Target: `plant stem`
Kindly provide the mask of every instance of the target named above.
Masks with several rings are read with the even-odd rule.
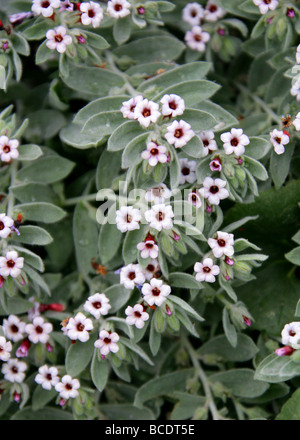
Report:
[[[95,194],[89,194],[76,197],[68,199],[65,200],[64,205],[65,206],[69,206],[74,205],[82,201],[96,201],[97,193],[93,193]]]
[[[115,63],[112,55],[110,51],[107,51],[106,54],[107,60],[113,71],[119,75],[120,75],[123,77],[126,87],[127,90],[130,94],[133,97],[137,95],[138,95],[138,93],[130,83],[126,74],[119,69],[118,68]]]
[[[8,199],[7,212],[7,216],[12,218],[13,214],[14,204],[15,199],[13,194],[11,190],[9,192]],[[10,187],[14,185],[17,171],[18,164],[17,166],[17,161],[13,161],[11,165],[11,172]]]

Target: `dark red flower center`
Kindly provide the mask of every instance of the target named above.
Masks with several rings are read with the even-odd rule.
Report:
[[[135,279],[136,277],[136,273],[135,272],[131,272],[128,274],[128,278],[131,280]]]
[[[151,114],[151,110],[149,108],[145,108],[142,112],[142,114],[145,118],[150,116]]]
[[[128,213],[126,217],[126,222],[129,223],[133,222],[132,221],[132,215],[131,217]]]
[[[52,380],[52,376],[49,372],[46,376],[46,379],[50,381]]]
[[[101,307],[102,306],[100,301],[96,301],[93,303],[93,307],[96,309],[100,309]]]
[[[12,268],[15,266],[15,262],[12,260],[8,260],[6,264],[7,264],[7,267]]]
[[[169,101],[169,106],[172,110],[176,110],[177,109],[177,105],[175,101],[171,101],[170,103]]]
[[[3,230],[5,226],[3,222],[1,220],[0,222],[0,230]]]
[[[138,311],[135,311],[134,313],[135,317],[140,318],[141,318],[142,314]]]
[[[83,331],[85,327],[82,323],[78,323],[76,327],[79,332]]]
[[[72,390],[72,385],[68,383],[65,385],[65,389],[69,391]]]
[[[156,217],[158,221],[163,221],[165,217],[165,214],[164,213],[160,211],[160,212],[157,213]]]
[[[238,146],[239,142],[237,138],[233,138],[230,143],[232,143],[230,144],[234,147]]]
[[[195,34],[194,36],[194,40],[198,42],[200,42],[202,39],[200,34]]]
[[[159,296],[161,292],[156,286],[152,291],[152,295],[155,296]]]
[[[107,337],[105,338],[104,338],[103,342],[106,344],[110,344],[111,343],[111,339]]]
[[[154,272],[155,269],[154,265],[150,264],[145,268],[150,272]]]
[[[216,12],[218,9],[218,7],[214,4],[209,7],[209,11],[212,13]]]
[[[91,18],[95,17],[95,11],[93,9],[89,9],[88,14],[89,17]]]
[[[9,153],[11,150],[9,145],[5,145],[3,148],[3,152],[5,153]]]
[[[184,134],[182,129],[178,128],[179,129],[176,129],[174,133],[174,137],[179,138],[181,138]]]
[[[190,173],[190,169],[186,167],[184,167],[183,169],[182,167],[181,173],[185,176],[189,175]]]
[[[10,326],[10,330],[14,333],[18,333],[19,329],[15,324],[14,324]]]
[[[18,368],[15,366],[14,365],[11,369],[11,371],[15,374],[19,373],[18,372]]]
[[[123,8],[121,4],[115,4],[114,7],[115,11],[119,12],[119,10],[120,12]]]
[[[154,147],[154,149],[153,147],[150,151],[150,154],[154,156],[159,154],[159,150],[158,149]]]
[[[217,242],[220,247],[225,247],[226,243],[224,239],[218,239]]]
[[[59,34],[57,35],[55,35],[54,40],[58,43],[62,42],[63,41],[63,37]]]
[[[210,188],[210,192],[213,194],[217,194],[215,193],[219,192],[219,187],[217,185],[212,185]]]
[[[202,271],[203,269],[203,272],[208,273],[211,271],[211,268],[207,266],[203,267]]]
[[[292,330],[290,330],[289,335],[292,337],[296,335],[296,332]]]
[[[41,326],[37,326],[35,329],[36,333],[40,334],[43,333],[43,328]]]
[[[44,8],[46,8],[50,6],[50,2],[48,1],[44,1],[41,3],[41,7]]]

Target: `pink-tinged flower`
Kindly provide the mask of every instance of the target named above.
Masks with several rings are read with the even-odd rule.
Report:
[[[144,273],[142,267],[138,264],[132,264],[132,263],[126,266],[125,266],[121,269],[120,276],[120,284],[123,284],[126,289],[128,289],[132,290],[137,285],[143,284],[145,282],[145,278]]]
[[[33,13],[31,12],[23,12],[19,13],[16,13],[8,16],[10,23],[15,26],[21,24],[24,20],[26,18],[31,18],[33,17]]]
[[[277,7],[279,3],[278,0],[253,0],[253,3],[257,6],[258,6],[261,13],[261,14],[265,14],[270,10],[275,10]]]
[[[27,357],[28,355],[29,350],[31,346],[31,344],[28,338],[24,339],[19,347],[16,351],[16,357],[18,358]]]
[[[137,10],[138,14],[143,15],[145,14],[145,8],[141,6],[137,8]]]
[[[227,265],[232,266],[234,265],[234,260],[226,256],[224,260]]]
[[[186,158],[180,158],[179,161],[181,169],[180,184],[189,183],[193,183],[197,180],[195,170],[196,172],[197,162],[192,160],[190,161]]]
[[[300,43],[297,47],[296,56],[296,60],[297,64],[300,64]]]
[[[12,219],[4,214],[6,213],[1,213],[0,216],[0,237],[3,238],[7,238],[10,233],[12,232],[11,229],[14,223],[13,219]]]
[[[160,231],[163,229],[171,229],[173,226],[173,220],[174,215],[172,207],[169,205],[161,204],[153,205],[151,209],[146,211],[144,215],[146,220],[150,225],[150,227]]]
[[[55,387],[59,382],[59,380],[58,371],[56,367],[48,367],[48,365],[43,365],[38,369],[38,373],[35,377],[35,382],[41,385],[43,389],[48,390],[48,391],[52,389],[52,387]]]
[[[230,132],[223,133],[220,137],[223,143],[224,143],[223,147],[225,151],[225,153],[229,155],[233,153],[237,156],[244,154],[245,150],[245,146],[249,144],[250,142],[249,137],[244,134],[243,135],[243,130],[241,129],[232,128]]]
[[[67,10],[65,11],[73,12],[74,10],[74,4],[69,0],[65,0],[61,1],[60,5],[60,9],[59,11],[61,12]]]
[[[197,134],[202,141],[204,148],[204,154],[202,155],[206,156],[209,154],[218,149],[216,141],[214,139],[214,132],[210,130],[208,131],[201,131],[198,133]]]
[[[4,363],[1,370],[4,376],[4,379],[12,383],[21,383],[24,381],[25,377],[25,372],[27,368],[27,364],[24,362],[20,361],[16,359],[10,359],[5,363]]]
[[[213,22],[216,21],[221,18],[226,14],[226,11],[215,3],[213,0],[209,0],[205,8],[204,13],[204,19],[207,21]]]
[[[300,101],[300,78],[298,78],[292,85],[290,92],[292,96],[295,96],[297,101]]]
[[[146,240],[148,241],[138,243],[137,248],[141,253],[141,258],[145,259],[151,257],[149,258],[156,259],[158,256],[158,246],[156,245],[154,240]]]
[[[168,189],[166,185],[162,182],[161,184],[146,191],[145,198],[147,202],[152,202],[156,204],[164,203],[166,199],[170,199],[172,195],[172,191]]]
[[[70,398],[76,398],[79,394],[78,390],[80,387],[80,383],[78,379],[74,379],[69,375],[64,375],[61,380],[61,382],[59,382],[55,385],[55,389],[59,394],[62,399],[67,400]]]
[[[289,144],[290,139],[289,135],[284,133],[284,131],[279,131],[281,130],[274,129],[270,134],[270,140],[273,145],[275,153],[279,155],[284,153],[285,151],[285,145]]]
[[[16,391],[15,391],[13,395],[13,400],[17,403],[19,403],[21,399],[21,394]]]
[[[193,130],[191,129],[191,125],[186,122],[182,120],[178,121],[175,120],[171,125],[167,127],[167,132],[165,135],[165,137],[170,145],[174,145],[175,148],[181,148],[186,145],[189,141],[189,140],[193,138],[195,134]]]
[[[60,303],[51,303],[49,304],[40,304],[39,307],[39,312],[41,313],[49,310],[57,312],[61,312],[65,310],[65,305]]]
[[[53,346],[51,344],[47,342],[46,344],[46,348],[47,352],[51,353],[53,350]]]
[[[222,169],[222,163],[220,158],[218,157],[214,158],[210,163],[209,166],[211,170],[211,171],[215,172],[214,171],[220,172]]]
[[[160,102],[161,102],[162,106],[162,113],[164,116],[175,117],[180,115],[184,113],[185,108],[185,104],[183,99],[179,96],[175,94],[169,94],[171,95],[165,94],[167,95],[164,95]]]
[[[133,306],[134,307],[129,306],[126,308],[125,313],[127,315],[126,319],[126,323],[129,325],[135,325],[138,329],[142,329],[144,327],[145,323],[149,318],[149,313],[145,312],[143,307],[141,304],[137,304]]]
[[[81,23],[84,25],[92,25],[94,29],[95,28],[99,26],[103,18],[103,10],[99,4],[92,1],[88,2],[84,2],[80,4],[80,11],[82,12],[81,17]]]
[[[178,242],[180,239],[180,235],[178,235],[174,230],[172,231],[173,235],[171,238],[175,241]]]
[[[4,136],[0,136],[0,155],[1,161],[7,163],[14,159],[18,158],[19,154],[18,149],[19,145],[19,141],[16,139],[12,139],[10,140],[7,136],[3,135]]]
[[[206,44],[210,39],[210,34],[207,32],[202,30],[201,26],[194,26],[191,30],[186,32],[184,39],[185,39],[186,43],[191,49],[196,50],[200,52],[204,52],[206,48]]]
[[[158,261],[152,258],[144,270],[144,273],[146,280],[150,281],[151,279],[155,277],[157,273],[160,273],[160,267]]]
[[[213,260],[210,258],[205,258],[202,263],[198,262],[194,264],[194,270],[196,273],[195,277],[197,281],[201,282],[206,281],[204,282],[214,283],[216,280],[215,276],[219,274],[220,270],[219,266],[213,264]]]
[[[182,20],[186,22],[192,26],[199,25],[204,15],[204,10],[202,6],[198,3],[194,2],[195,3],[189,3],[183,8],[182,15]]]
[[[117,343],[120,339],[119,335],[115,332],[111,333],[105,330],[101,330],[99,334],[99,339],[95,341],[94,345],[95,347],[100,349],[100,353],[105,356],[109,354],[109,352],[115,353],[119,351],[119,347]]]
[[[147,150],[145,150],[141,153],[141,157],[145,160],[148,160],[150,166],[155,166],[159,163],[158,162],[162,163],[166,163],[167,161],[167,157],[166,153],[167,149],[166,147],[162,145],[158,145],[157,143],[153,142],[149,142],[147,145]]]
[[[233,249],[234,241],[234,236],[235,235],[224,232],[219,231],[217,232],[217,236],[214,240],[214,238],[210,238],[208,239],[208,243],[212,250],[214,255],[216,258],[220,258],[223,256],[229,256],[229,257],[233,256],[234,252],[234,247]]]
[[[142,218],[141,213],[139,209],[136,209],[130,206],[123,206],[120,208],[121,209],[116,211],[116,225],[119,230],[124,233],[125,232],[134,230],[140,228],[140,222]]]
[[[161,114],[158,109],[159,109],[159,105],[156,103],[147,99],[143,99],[142,101],[137,102],[137,103],[134,110],[134,119],[137,119],[139,123],[143,126],[147,128],[152,123],[156,123]]]
[[[197,208],[200,208],[202,204],[202,202],[198,191],[194,191],[188,194],[188,200],[191,204]]]
[[[249,328],[252,324],[251,319],[249,317],[242,315],[245,325],[246,324]]]
[[[299,131],[300,129],[300,111],[296,116],[293,122],[294,128],[295,126],[296,131]]]
[[[76,35],[76,37],[78,44],[84,44],[86,43],[86,39],[81,35]]]
[[[46,34],[46,36],[47,40],[46,45],[49,49],[54,50],[56,49],[59,53],[63,53],[65,52],[68,45],[72,44],[72,38],[71,36],[67,34],[67,29],[63,26],[59,26],[54,29],[48,30]]]
[[[223,180],[218,178],[214,179],[210,177],[206,177],[203,182],[203,188],[200,189],[199,192],[203,197],[207,199],[211,206],[212,205],[218,205],[220,204],[220,200],[222,200],[229,197],[229,193],[227,189],[225,189],[227,182]]]
[[[166,310],[166,313],[168,316],[172,316],[172,312],[169,306],[167,305],[165,306]]]
[[[33,0],[31,9],[35,16],[42,14],[40,15],[42,15],[47,18],[51,17],[54,13],[54,9],[59,8],[60,6],[60,0]]]
[[[131,6],[129,2],[126,0],[110,0],[112,1],[108,1],[107,8],[107,13],[111,16],[117,19],[120,18],[124,17],[130,14],[130,10]]]
[[[292,18],[296,17],[295,16],[295,10],[292,8],[288,8],[286,12],[287,17]]]
[[[25,331],[25,328],[26,324],[22,321],[15,315],[9,315],[8,318],[3,320],[3,330],[6,337],[6,338],[10,339],[15,342],[17,342],[22,339],[23,339]]]
[[[155,278],[151,278],[150,283],[145,283],[142,288],[142,294],[144,295],[144,299],[150,307],[154,305],[158,306],[162,306],[160,305],[165,301],[167,297],[171,292],[171,287],[168,285],[163,284],[163,281]]]
[[[292,353],[296,350],[289,346],[285,346],[280,348],[279,348],[275,350],[275,353],[279,356],[288,356],[292,354]]]
[[[33,343],[35,344],[39,342],[40,342],[44,344],[49,341],[50,333],[52,332],[53,328],[52,324],[47,322],[45,322],[43,318],[38,316],[34,318],[32,323],[26,325],[25,330],[28,335],[28,339]]]
[[[89,333],[93,328],[93,324],[91,320],[92,319],[87,318],[83,313],[80,312],[76,314],[74,318],[70,318],[66,327],[66,333],[69,338],[73,341],[74,341],[78,340],[82,342],[86,342],[89,338]]]
[[[24,258],[22,257],[18,257],[18,253],[15,251],[8,251],[5,257],[0,257],[0,275],[4,277],[8,277],[9,275],[14,278],[18,277],[19,276],[24,265]]]
[[[107,315],[110,309],[111,309],[111,305],[109,303],[109,299],[102,293],[95,293],[94,295],[90,296],[87,300],[84,305],[84,310],[88,312],[93,315],[96,319],[99,319],[101,315],[102,316]]]
[[[139,96],[136,96],[127,101],[124,101],[120,110],[125,118],[131,119],[131,120],[135,119],[135,115],[134,113],[137,103],[143,101],[143,96],[141,95],[137,95]]]
[[[294,349],[300,349],[300,322],[292,322],[290,323],[285,325],[281,333],[282,340],[282,344],[291,346]]]
[[[6,341],[5,337],[1,336],[0,337],[0,360],[4,362],[7,362],[10,357],[11,357],[12,345],[10,341]]]

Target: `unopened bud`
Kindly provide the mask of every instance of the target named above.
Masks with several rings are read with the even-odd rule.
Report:
[[[284,347],[279,348],[275,350],[275,353],[279,356],[285,356],[290,355],[295,351],[292,347],[288,346],[284,346]]]
[[[16,357],[20,358],[29,356],[28,355],[28,352],[31,345],[31,344],[28,338],[24,339],[26,340],[23,340],[20,346],[16,351]]]

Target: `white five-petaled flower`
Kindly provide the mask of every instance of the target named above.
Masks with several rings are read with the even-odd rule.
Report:
[[[18,149],[19,145],[19,141],[16,139],[12,139],[10,140],[7,136],[3,135],[4,136],[0,136],[0,157],[2,162],[6,162],[6,163],[11,161],[11,159],[15,159],[18,158],[19,154]]]
[[[101,6],[97,3],[91,1],[89,2],[84,2],[80,4],[80,11],[82,12],[81,17],[81,23],[84,25],[91,25],[95,28],[99,26],[103,18],[103,10]]]
[[[22,321],[15,315],[9,315],[8,318],[3,320],[3,329],[5,336],[15,342],[19,341],[19,340],[23,339],[26,324]]]
[[[38,316],[33,319],[33,322],[26,325],[25,330],[28,335],[28,338],[31,342],[36,344],[36,343],[40,342],[44,344],[47,343],[50,337],[50,333],[52,332],[53,328],[52,324],[44,321],[43,317]]]
[[[135,113],[134,113],[137,103],[143,101],[143,96],[141,95],[139,95],[132,98],[127,101],[124,101],[120,110],[125,118],[131,119],[131,120],[135,119]]]
[[[192,26],[197,25],[199,25],[204,15],[204,10],[202,6],[198,3],[194,2],[195,3],[189,3],[183,8],[182,13],[182,20],[186,22]]]
[[[132,263],[128,265],[123,267],[122,268],[120,272],[120,284],[123,284],[126,289],[128,289],[133,290],[136,285],[140,285],[144,283],[145,281],[145,276],[142,267],[138,264],[132,264]]]
[[[275,152],[279,155],[284,153],[285,151],[285,145],[287,145],[288,144],[290,140],[289,136],[282,131],[275,129],[270,133],[270,140],[274,147]]]
[[[56,367],[52,366],[53,367],[48,367],[48,365],[43,365],[38,369],[38,373],[35,377],[35,382],[41,385],[43,389],[47,390],[51,390],[59,381],[58,371]]]
[[[213,22],[216,21],[221,18],[226,14],[226,11],[217,4],[216,3],[215,1],[211,0],[209,0],[205,8],[204,13],[204,19],[207,21]]]
[[[245,146],[249,144],[250,142],[249,137],[244,134],[243,133],[243,129],[240,129],[232,128],[230,132],[223,133],[220,137],[223,143],[223,147],[225,151],[225,153],[229,155],[233,153],[237,156],[243,155],[245,152]]]
[[[119,351],[119,347],[117,343],[120,339],[119,336],[116,332],[109,333],[109,332],[105,330],[101,330],[99,334],[99,339],[95,341],[94,345],[95,347],[100,349],[100,351],[101,355],[105,356],[109,354],[109,352],[115,353]]]
[[[290,92],[292,96],[295,96],[297,101],[300,101],[300,76],[292,85]]]
[[[195,277],[197,281],[201,282],[205,281],[206,282],[212,283],[216,280],[215,276],[219,274],[220,270],[219,266],[213,264],[213,260],[210,258],[205,258],[202,263],[198,262],[195,263],[194,268],[194,269],[196,273]]]
[[[109,299],[106,297],[104,293],[95,293],[94,295],[90,296],[84,304],[84,310],[88,312],[93,315],[97,320],[101,317],[99,316],[107,315],[111,307],[109,303]]]
[[[52,17],[52,16],[55,11],[53,10],[60,7],[60,0],[33,0],[31,9],[35,16],[36,15],[40,15],[40,14],[47,18]]]
[[[296,349],[300,349],[300,322],[295,321],[297,322],[292,322],[285,325],[281,333],[282,340],[282,344],[291,346],[292,348]]]
[[[139,329],[143,328],[145,324],[145,321],[149,320],[149,315],[146,311],[145,313],[143,306],[141,304],[137,304],[133,306],[134,307],[129,306],[126,308],[125,313],[127,315],[126,319],[126,323],[129,325],[134,325]]]
[[[297,47],[296,54],[296,60],[297,64],[300,64],[300,43]]]
[[[27,368],[27,364],[24,362],[20,361],[17,359],[9,359],[6,364],[4,363],[1,370],[4,376],[4,379],[10,381],[8,382],[17,383],[22,383],[25,377],[25,373],[24,372]]]
[[[163,281],[155,278],[151,278],[150,283],[145,283],[142,288],[142,294],[144,295],[144,299],[147,303],[148,305],[153,306],[153,305],[160,306],[164,302],[171,291],[171,287],[168,285],[163,284]]]
[[[86,342],[89,338],[89,333],[93,328],[93,324],[91,320],[92,319],[87,318],[83,313],[80,312],[76,314],[74,318],[70,318],[66,327],[66,334],[72,341],[78,340],[82,342]]]
[[[300,129],[300,111],[296,116],[293,122],[293,124],[296,129],[296,131],[299,131]]]
[[[0,259],[0,275],[4,277],[10,276],[14,278],[18,277],[20,274],[24,264],[24,258],[22,257],[18,257],[18,253],[15,251],[8,251],[5,257],[1,256]]]
[[[154,259],[151,259],[148,264],[144,270],[144,272],[146,280],[150,281],[159,270],[160,272],[160,267],[158,261]]]
[[[172,191],[169,189],[167,187],[164,183],[160,183],[159,185],[150,189],[146,191],[145,198],[147,202],[151,202],[155,204],[164,203],[166,199],[170,199],[172,195]]]
[[[158,109],[159,109],[159,105],[156,103],[147,99],[143,99],[143,100],[137,102],[137,103],[134,110],[134,119],[137,119],[140,124],[145,127],[150,127],[148,126],[152,123],[158,122],[157,121],[161,114]]]
[[[186,42],[186,43],[191,49],[196,50],[200,52],[204,52],[206,48],[206,44],[210,39],[210,35],[207,31],[203,31],[201,26],[193,26],[191,30],[187,31],[184,38]]]
[[[151,209],[146,211],[144,215],[146,220],[150,225],[153,228],[159,231],[163,229],[171,229],[173,226],[173,220],[174,214],[171,206],[163,204],[156,204],[158,205],[153,205]]]
[[[158,246],[156,245],[154,240],[145,240],[147,241],[138,243],[137,248],[140,252],[141,250],[141,258],[146,259],[150,257],[150,258],[155,259],[158,257]]]
[[[217,237],[215,238],[210,238],[208,239],[208,243],[211,248],[213,253],[216,258],[221,258],[222,256],[226,256],[230,257],[233,256],[234,252],[234,235],[225,232],[219,231],[217,233]]]
[[[70,398],[76,398],[79,394],[78,390],[80,387],[80,383],[78,379],[74,379],[69,375],[65,375],[60,379],[62,380],[55,385],[55,390],[59,393],[60,397],[66,400]]]
[[[197,208],[200,208],[202,204],[202,203],[198,190],[195,190],[188,194],[188,200],[191,204]]]
[[[67,29],[63,26],[59,26],[54,29],[48,30],[46,34],[46,36],[47,40],[46,45],[49,49],[54,50],[56,49],[59,53],[63,53],[65,52],[68,45],[72,44],[72,38],[71,36],[67,34]]]
[[[118,229],[122,232],[133,231],[131,230],[139,229],[140,227],[140,222],[142,218],[141,213],[139,209],[136,209],[130,206],[123,206],[120,208],[121,209],[116,211],[116,225]]]
[[[188,143],[190,139],[192,139],[195,134],[193,130],[191,129],[191,125],[184,121],[185,120],[176,121],[175,119],[171,125],[167,127],[167,133],[165,134],[165,138],[166,138],[169,144],[174,145],[175,148],[181,148],[187,144]]]
[[[7,238],[8,236],[11,232],[11,227],[13,226],[14,222],[14,220],[7,216],[6,215],[5,213],[1,213],[0,216],[0,237],[3,238]]]
[[[219,178],[214,179],[210,177],[206,177],[203,182],[203,188],[200,189],[199,192],[204,198],[208,199],[208,202],[212,205],[219,205],[220,201],[224,199],[229,197],[229,193],[227,189],[225,187],[227,183],[227,182]]]
[[[213,151],[217,150],[217,144],[215,140],[214,139],[214,132],[210,130],[208,131],[201,131],[197,133],[197,134],[202,141],[204,149],[203,154],[204,152],[204,156],[206,156]]]
[[[0,336],[0,360],[4,362],[8,361],[8,359],[10,359],[12,349],[12,345],[10,341],[6,341],[6,338],[2,336]]]
[[[253,0],[253,3],[257,6],[258,6],[261,13],[261,14],[265,14],[270,10],[275,10],[277,7],[279,3],[278,0]]]
[[[149,165],[153,167],[157,165],[159,161],[161,163],[166,163],[168,158],[167,157],[166,153],[167,149],[164,145],[158,145],[157,143],[150,141],[147,145],[147,150],[144,150],[141,154],[141,155],[144,160],[148,160]]]
[[[126,0],[109,0],[107,6],[107,13],[111,16],[118,19],[126,16],[130,14],[130,10],[131,6],[129,2]]]
[[[189,183],[193,183],[197,180],[195,170],[196,172],[197,162],[192,160],[190,161],[186,158],[182,158],[180,159],[179,160],[181,169],[180,184],[183,184],[187,182]]]
[[[185,104],[183,99],[179,96],[175,94],[169,94],[171,95],[165,94],[167,95],[164,95],[160,102],[161,102],[162,106],[162,113],[164,116],[175,117],[183,114],[183,113],[185,109]]]

